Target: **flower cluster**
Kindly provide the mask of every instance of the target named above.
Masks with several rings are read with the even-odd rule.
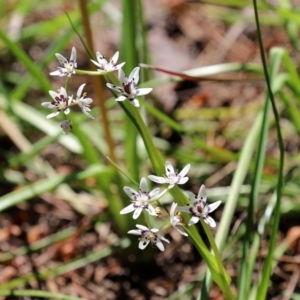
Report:
[[[150,192],[148,190],[148,184],[146,179],[142,178],[140,182],[139,191],[138,191],[126,186],[124,188],[125,193],[130,197],[132,203],[128,206],[121,210],[120,214],[124,214],[133,212],[133,219],[137,219],[143,210],[153,216],[158,217],[162,214],[160,208],[154,208],[153,205],[158,199],[177,184],[183,184],[187,182],[189,178],[186,175],[191,167],[188,163],[180,173],[175,172],[171,163],[167,161],[165,165],[165,175],[161,177],[153,175],[149,175],[148,178],[154,182],[162,184],[168,184],[167,189],[160,193],[160,189],[156,188]],[[218,201],[211,204],[207,204],[207,200],[205,186],[202,185],[197,196],[189,192],[189,198],[191,202],[185,206],[178,206],[178,203],[173,202],[170,209],[167,227],[171,226],[177,230],[182,236],[189,236],[186,232],[181,229],[185,224],[181,216],[181,212],[190,214],[191,216],[188,226],[196,224],[201,218],[211,227],[216,227],[216,224],[214,220],[209,214],[215,210],[222,202]],[[128,234],[140,235],[139,249],[143,249],[150,243],[155,246],[157,246],[159,250],[164,251],[164,246],[162,241],[169,243],[167,239],[156,233],[160,230],[156,228],[150,229],[142,225],[137,224],[136,227],[139,229],[130,230]]]
[[[127,78],[122,68],[126,62],[118,64],[119,52],[116,52],[108,61],[98,50],[96,53],[96,60],[91,60],[93,64],[97,67],[97,71],[89,71],[77,70],[77,55],[76,50],[73,46],[69,60],[57,52],[56,57],[60,65],[57,70],[50,73],[51,76],[67,77],[67,79],[65,87],[61,87],[56,91],[48,91],[53,101],[40,103],[41,105],[55,111],[46,116],[51,118],[63,113],[64,119],[60,125],[64,134],[68,134],[72,130],[73,122],[65,117],[71,112],[70,108],[77,105],[88,118],[95,119],[90,113],[93,100],[87,97],[84,91],[85,83],[81,84],[78,89],[75,96],[68,94],[66,89],[72,76],[77,73],[84,74],[102,75],[111,72],[117,71],[120,87],[112,83],[107,83],[106,86],[120,95],[114,100],[119,101],[123,101],[128,99],[133,106],[139,107],[140,103],[137,97],[145,95],[151,92],[153,88],[138,88],[140,67],[135,67]],[[124,186],[124,192],[131,198],[131,203],[119,212],[122,214],[133,213],[133,219],[138,219],[143,211],[154,217],[162,217],[162,210],[158,207],[153,206],[164,194],[175,186],[184,184],[190,179],[186,176],[190,168],[190,164],[186,165],[179,173],[175,171],[171,163],[167,161],[165,164],[165,172],[164,176],[149,175],[148,178],[155,183],[168,185],[164,191],[160,192],[160,188],[156,188],[152,191],[148,191],[148,184],[145,177],[140,180],[139,190],[136,191],[130,187]],[[202,218],[210,227],[216,227],[216,222],[209,214],[215,210],[221,203],[221,200],[211,204],[207,204],[207,200],[205,186],[202,185],[197,196],[189,192],[189,197],[190,203],[185,206],[180,206],[175,202],[172,203],[169,212],[168,223],[162,228],[172,227],[183,236],[189,236],[184,230],[186,226],[180,213],[187,213],[191,215],[188,226],[196,224]],[[154,246],[157,246],[159,250],[164,251],[165,247],[163,242],[170,243],[167,239],[158,233],[159,229],[155,228],[150,229],[144,225],[136,224],[137,229],[128,231],[129,234],[140,235],[139,249],[144,249],[149,243]]]
[[[96,55],[97,61],[91,60],[93,64],[97,67],[96,75],[102,75],[109,72],[118,71],[118,78],[122,86],[122,88],[111,83],[107,83],[107,87],[121,94],[121,95],[116,98],[116,101],[123,101],[128,99],[133,106],[138,107],[140,106],[137,96],[145,95],[151,92],[153,88],[137,88],[140,68],[138,67],[134,68],[127,79],[122,67],[124,66],[125,62],[118,64],[117,63],[119,56],[119,52],[116,52],[110,60],[108,60],[97,50]],[[85,86],[85,83],[79,87],[75,97],[68,95],[65,87],[59,87],[58,92],[50,90],[49,93],[52,98],[52,102],[44,102],[40,105],[55,111],[47,116],[48,119],[56,116],[61,112],[63,112],[64,120],[61,125],[62,130],[66,135],[72,128],[72,122],[65,117],[70,113],[70,107],[74,106],[78,106],[85,115],[92,119],[95,119],[89,112],[91,111],[90,106],[93,101],[91,98],[85,98],[86,94],[83,90]],[[57,53],[55,55],[60,65],[57,70],[50,73],[51,76],[68,77],[68,84],[72,75],[76,74],[77,62],[77,55],[75,47],[73,47],[69,60],[61,54]],[[81,70],[81,74],[86,72]]]

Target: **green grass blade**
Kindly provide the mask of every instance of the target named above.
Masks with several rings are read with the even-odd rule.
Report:
[[[22,202],[33,198],[41,194],[46,192],[51,191],[58,187],[61,183],[72,182],[72,180],[81,180],[91,176],[96,176],[100,175],[104,178],[110,178],[113,171],[109,168],[98,165],[90,165],[86,170],[69,175],[58,175],[53,178],[44,179],[24,187],[0,197],[0,212],[5,210]]]

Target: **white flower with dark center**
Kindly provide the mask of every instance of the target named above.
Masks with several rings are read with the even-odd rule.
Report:
[[[138,88],[136,87],[138,83],[139,79],[139,73],[140,67],[135,67],[129,76],[129,78],[126,77],[122,69],[119,69],[118,73],[118,77],[120,82],[122,85],[122,87],[117,86],[110,83],[105,84],[109,87],[109,88],[118,92],[122,94],[122,95],[116,98],[116,101],[123,101],[127,99],[129,99],[132,105],[136,106],[134,107],[139,107],[139,101],[134,97],[145,95],[151,92],[153,88]]]
[[[72,97],[68,97],[68,96],[65,89],[62,86],[58,91],[58,93],[55,92],[50,90],[49,93],[53,100],[52,102],[44,102],[40,104],[43,106],[52,109],[56,109],[56,112],[52,113],[47,116],[47,118],[51,118],[57,115],[62,111],[65,113],[63,114],[67,114],[70,112],[69,105],[70,105],[72,101]]]
[[[190,226],[197,223],[200,219],[201,218],[210,226],[212,227],[216,227],[216,224],[213,218],[208,215],[208,214],[212,212],[217,208],[218,208],[222,201],[217,201],[211,204],[207,204],[207,200],[205,187],[203,184],[200,188],[199,192],[197,197],[192,193],[189,194],[189,198],[193,203],[194,204],[176,208],[182,212],[190,213],[192,216],[188,224]]]
[[[155,210],[149,202],[151,200],[160,193],[160,189],[158,188],[155,189],[149,193],[148,192],[148,186],[147,182],[145,178],[141,178],[139,192],[137,192],[131,188],[126,186],[124,188],[125,193],[132,199],[132,203],[128,206],[121,210],[120,214],[126,214],[131,212],[134,211],[133,218],[133,219],[137,219],[140,215],[143,209],[144,209],[151,215],[156,216],[156,212]]]
[[[156,234],[159,230],[154,228],[150,230],[146,227],[142,225],[136,225],[136,227],[140,229],[137,229],[128,231],[129,234],[140,235],[141,235],[139,244],[139,249],[143,250],[151,241],[151,245],[155,245],[156,246],[162,251],[165,249],[163,244],[162,241],[169,243],[169,240],[157,234]]]
[[[186,165],[181,172],[177,174],[174,170],[174,169],[171,163],[167,161],[165,164],[165,168],[166,172],[164,177],[161,177],[153,175],[149,175],[148,178],[153,181],[161,184],[168,183],[169,185],[169,189],[173,187],[176,184],[184,184],[188,181],[189,177],[185,177],[190,168],[190,164]]]
[[[94,119],[94,117],[87,112],[91,111],[90,106],[90,104],[94,101],[90,98],[85,98],[86,94],[86,93],[81,94],[85,85],[85,83],[79,87],[76,95],[76,99],[73,99],[73,103],[77,104],[85,115],[92,119]]]
[[[99,67],[98,71],[103,71],[110,72],[118,70],[126,63],[124,62],[120,64],[118,66],[117,63],[119,56],[119,52],[116,52],[110,60],[108,62],[106,59],[98,50],[96,54],[97,59],[97,63],[95,60],[90,60],[98,67]]]
[[[70,77],[73,74],[75,74],[75,68],[77,68],[76,55],[76,50],[73,46],[69,62],[64,56],[60,55],[62,54],[56,53],[55,55],[59,62],[61,66],[62,67],[57,67],[57,70],[55,71],[50,73],[50,75],[54,76],[58,76],[63,77],[61,76],[66,76]]]
[[[180,212],[174,212],[176,211],[177,203],[173,202],[171,206],[170,213],[170,222],[175,229],[181,234],[185,236],[188,236],[188,234],[183,231],[179,228],[176,226],[182,226],[186,225],[184,224],[182,219],[180,215]]]
[[[64,134],[68,134],[72,128],[72,121],[68,120],[64,120],[61,125],[62,130]]]

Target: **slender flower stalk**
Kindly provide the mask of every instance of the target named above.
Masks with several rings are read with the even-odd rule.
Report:
[[[110,83],[106,83],[107,87],[118,92],[122,94],[122,95],[116,98],[116,101],[123,101],[127,99],[129,99],[132,105],[136,107],[140,106],[139,102],[136,98],[136,96],[140,96],[145,95],[151,92],[153,88],[138,88],[136,87],[138,83],[139,79],[139,73],[140,67],[135,67],[127,79],[122,69],[120,68],[118,72],[118,76],[119,80],[122,85],[122,87],[117,86]]]
[[[217,208],[218,208],[222,201],[217,201],[211,204],[207,204],[207,199],[205,187],[206,186],[202,185],[199,190],[198,196],[196,196],[192,193],[189,193],[189,198],[192,202],[194,204],[185,206],[179,206],[177,209],[182,212],[190,213],[192,216],[188,224],[190,226],[197,223],[200,219],[201,217],[209,226],[214,227],[216,227],[216,224],[213,218],[208,215],[208,214],[212,212]]]
[[[72,47],[72,50],[69,62],[65,57],[58,53],[55,54],[56,58],[57,58],[59,63],[60,63],[61,67],[57,67],[57,70],[50,73],[50,75],[54,76],[58,76],[63,77],[61,76],[66,76],[70,77],[73,74],[75,74],[75,68],[77,68],[76,56],[77,56],[75,47]]]
[[[128,231],[129,234],[140,235],[141,235],[139,245],[139,249],[144,250],[150,242],[152,246],[153,245],[157,246],[159,250],[164,251],[165,249],[163,244],[162,241],[169,243],[169,240],[168,240],[162,236],[156,233],[160,230],[155,228],[151,229],[150,229],[145,226],[137,224],[136,227],[139,229],[136,229]]]
[[[189,178],[184,176],[188,173],[188,172],[190,168],[190,164],[186,165],[181,172],[177,174],[174,170],[173,166],[170,162],[166,161],[165,166],[165,168],[166,172],[164,177],[161,177],[153,175],[149,175],[148,178],[153,181],[157,183],[163,184],[168,183],[169,185],[169,189],[175,186],[175,184],[185,184],[188,180]]]

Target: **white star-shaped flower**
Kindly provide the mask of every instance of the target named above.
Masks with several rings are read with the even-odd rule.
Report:
[[[118,92],[122,94],[122,95],[116,98],[116,101],[123,101],[127,99],[129,99],[132,105],[136,106],[134,107],[139,107],[139,101],[134,97],[145,95],[151,92],[153,88],[138,88],[136,87],[138,83],[139,79],[139,73],[140,67],[135,67],[129,76],[129,78],[126,77],[122,69],[120,68],[118,72],[118,76],[119,80],[122,85],[122,87],[117,86],[110,83],[105,84],[109,87],[109,88]]]
[[[85,115],[92,119],[94,119],[94,117],[88,113],[91,111],[90,106],[90,104],[94,101],[90,98],[85,98],[86,94],[86,93],[81,94],[85,85],[85,83],[79,87],[76,95],[76,99],[73,99],[73,103],[77,104]]]
[[[199,190],[198,196],[197,197],[192,193],[189,194],[189,197],[193,204],[185,206],[179,207],[177,209],[182,212],[190,213],[192,216],[188,224],[190,226],[197,223],[200,219],[201,217],[209,226],[213,227],[216,227],[216,224],[213,218],[208,215],[208,214],[212,212],[217,208],[218,208],[222,201],[217,201],[211,204],[207,204],[207,199],[205,187],[206,186],[202,185]]]
[[[69,105],[70,105],[72,101],[72,97],[68,97],[68,96],[65,89],[62,86],[58,91],[58,93],[55,92],[50,90],[49,93],[53,100],[52,102],[44,102],[40,104],[43,106],[52,109],[56,109],[56,112],[52,113],[47,116],[47,118],[51,118],[57,115],[62,111],[65,113],[63,114],[67,114],[70,112]]]
[[[143,209],[144,209],[151,215],[152,215],[156,216],[156,212],[155,210],[149,202],[152,199],[159,194],[160,190],[159,188],[154,189],[154,190],[149,193],[148,192],[148,186],[147,182],[145,178],[141,178],[139,192],[137,192],[131,188],[126,186],[124,188],[125,193],[132,199],[132,203],[128,206],[121,210],[120,214],[126,214],[131,212],[134,211],[133,218],[133,219],[137,219],[140,215]]]
[[[174,212],[176,211],[177,203],[173,202],[171,206],[170,213],[170,222],[175,229],[181,234],[185,236],[188,236],[188,234],[183,231],[179,228],[176,226],[184,226],[185,224],[183,222],[179,212]]]
[[[139,245],[139,249],[143,250],[151,241],[151,244],[157,246],[159,250],[164,251],[164,246],[162,242],[163,241],[169,243],[169,240],[157,234],[156,234],[159,230],[155,228],[151,229],[149,229],[146,227],[142,225],[137,224],[136,227],[140,229],[137,229],[128,231],[129,234],[140,235],[141,235]]]
[[[96,54],[97,59],[97,63],[95,60],[90,60],[98,67],[99,67],[98,71],[101,71],[110,72],[118,70],[122,67],[124,66],[125,62],[122,63],[117,65],[117,63],[119,56],[119,52],[116,52],[110,60],[108,62],[106,59],[98,50]]]
[[[54,76],[58,76],[63,77],[61,76],[66,76],[70,77],[73,74],[75,74],[75,68],[77,68],[76,55],[76,50],[73,46],[69,62],[64,56],[60,55],[62,54],[56,53],[55,55],[58,60],[59,64],[60,62],[61,67],[57,67],[57,70],[50,73],[50,75]]]
[[[167,161],[165,164],[165,168],[166,172],[164,177],[157,176],[153,175],[149,175],[148,178],[153,181],[161,184],[168,183],[170,188],[174,187],[175,184],[185,184],[188,180],[189,178],[184,176],[188,173],[188,172],[190,168],[190,164],[186,165],[180,173],[175,173],[174,169],[171,163]]]

